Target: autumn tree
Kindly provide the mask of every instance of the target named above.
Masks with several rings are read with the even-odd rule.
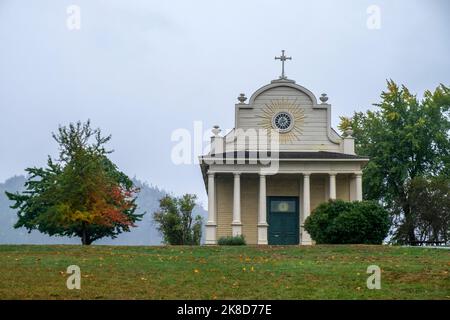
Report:
[[[28,176],[23,193],[6,193],[10,200],[16,202],[10,208],[17,209],[18,219],[15,228],[25,227],[28,231],[37,230],[51,236],[55,235],[73,237],[80,237],[83,245],[89,245],[96,240],[105,237],[115,238],[119,234],[135,226],[135,222],[141,220],[143,214],[135,214],[136,206],[135,202],[138,189],[134,187],[133,182],[109,160],[108,156],[112,151],[105,150],[105,144],[112,138],[102,136],[100,129],[92,129],[89,121],[60,127],[57,133],[52,134],[59,147],[59,157],[54,160],[49,155],[46,168],[26,168]]]
[[[404,86],[399,86],[391,80],[387,84],[387,90],[381,94],[381,101],[375,111],[357,112],[350,118],[343,118],[340,126],[341,130],[352,127],[356,141],[356,152],[370,157],[370,161],[364,169],[363,182],[365,199],[380,201],[390,212],[396,227],[393,239],[399,243],[415,244],[420,239],[425,239],[422,225],[417,218],[419,209],[415,201],[416,194],[414,190],[417,185],[415,178],[421,178],[428,180],[438,177],[449,185],[450,169],[450,141],[449,137],[450,127],[450,89],[442,84],[434,92],[426,91],[423,98],[419,99]],[[431,198],[431,194],[425,197],[422,191],[431,189],[422,188],[421,194],[424,198]],[[431,206],[429,214],[439,214]]]

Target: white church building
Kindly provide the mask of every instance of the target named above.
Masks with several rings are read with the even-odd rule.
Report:
[[[327,103],[328,97],[323,93],[318,101],[312,92],[286,77],[284,71],[284,62],[292,58],[286,57],[283,50],[282,55],[275,58],[282,61],[282,73],[279,78],[256,90],[249,99],[242,93],[238,98],[238,102],[235,106],[235,128],[224,136],[219,135],[221,131],[217,125],[213,130],[214,135],[211,139],[211,151],[206,155],[200,157],[200,164],[208,196],[208,216],[205,239],[205,244],[216,244],[219,238],[244,234],[247,244],[276,245],[312,245],[312,240],[303,227],[304,222],[314,208],[330,199],[342,199],[347,201],[362,200],[362,169],[369,159],[355,154],[354,141],[350,128],[342,137],[331,126],[331,105]]]

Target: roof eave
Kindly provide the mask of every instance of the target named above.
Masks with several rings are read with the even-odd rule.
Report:
[[[330,161],[361,162],[367,162],[371,160],[368,158],[342,158],[338,159],[334,158],[291,158],[289,159],[277,159],[278,161],[289,162],[299,161],[306,162],[316,161],[325,162]],[[226,163],[228,161],[258,161],[262,160],[265,161],[270,160],[274,160],[271,158],[227,158],[205,157],[201,157],[200,160],[203,161],[208,161],[208,160],[216,162],[217,161],[222,161]]]

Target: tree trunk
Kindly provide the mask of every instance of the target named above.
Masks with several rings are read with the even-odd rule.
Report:
[[[82,224],[82,234],[81,239],[82,245],[89,245],[93,242],[92,241],[89,236],[86,229],[86,225],[84,221]]]
[[[405,216],[406,234],[407,239],[409,244],[412,245],[417,245],[416,240],[417,242],[417,239],[415,233],[415,223],[414,218],[409,205],[404,205],[403,207],[403,211]]]

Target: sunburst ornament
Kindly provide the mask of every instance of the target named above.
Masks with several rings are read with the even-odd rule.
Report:
[[[259,125],[268,130],[269,134],[274,130],[278,131],[280,142],[283,143],[290,142],[296,139],[299,139],[303,132],[303,126],[305,118],[304,109],[300,107],[296,100],[289,100],[283,97],[282,99],[272,100],[263,107],[262,112],[258,117],[261,119]]]

